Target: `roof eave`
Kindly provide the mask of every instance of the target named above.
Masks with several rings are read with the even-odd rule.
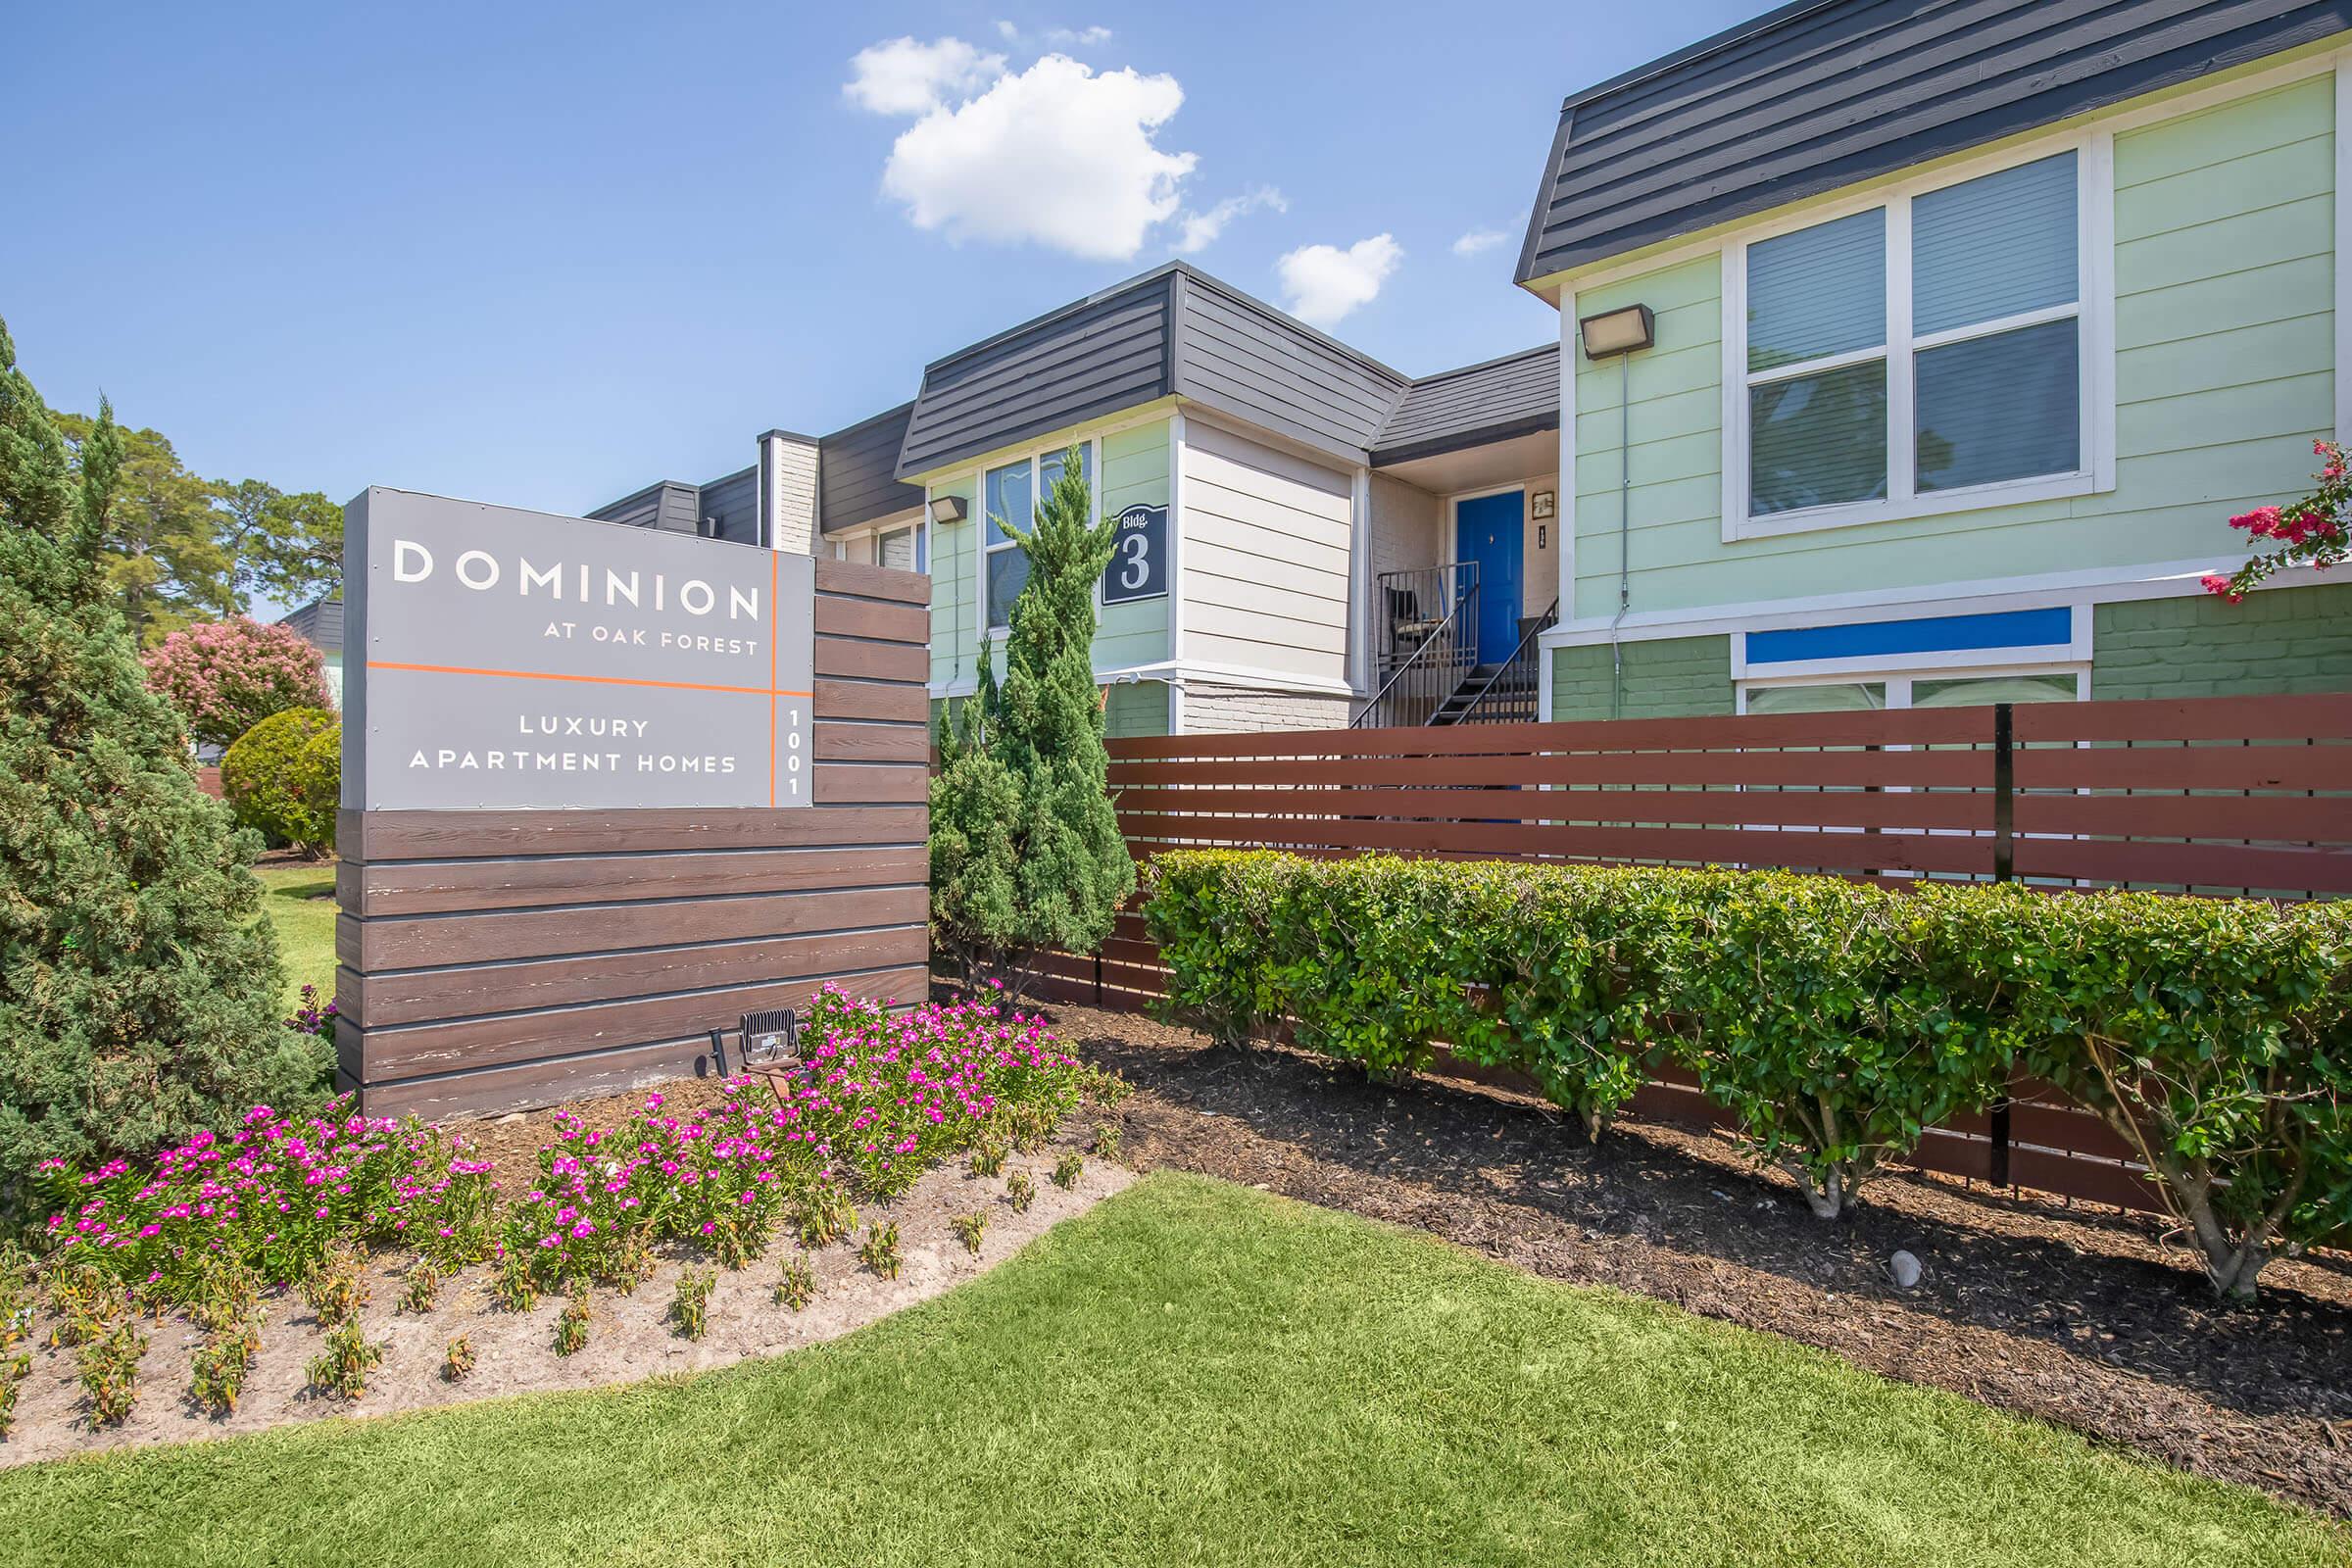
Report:
[[[1396,466],[1401,464],[1495,444],[1559,428],[1560,418],[1556,409],[1549,414],[1527,416],[1486,426],[1388,448],[1373,450],[1368,456],[1367,466],[1376,469]]]

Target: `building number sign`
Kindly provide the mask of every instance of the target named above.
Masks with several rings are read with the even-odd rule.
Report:
[[[1167,507],[1137,504],[1123,509],[1118,514],[1112,558],[1103,577],[1102,600],[1107,605],[1163,596],[1168,592],[1166,540]]]

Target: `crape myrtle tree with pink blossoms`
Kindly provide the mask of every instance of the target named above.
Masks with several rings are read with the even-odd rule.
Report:
[[[2346,517],[2352,506],[2352,477],[2343,449],[2336,443],[2323,439],[2314,441],[2314,454],[2324,462],[2316,490],[2303,498],[2283,506],[2264,506],[2230,518],[2230,526],[2272,544],[2231,573],[2209,573],[2201,579],[2203,588],[2235,604],[2275,573],[2297,566],[2323,571],[2343,562],[2347,554]]]
[[[263,720],[292,709],[331,709],[332,700],[324,678],[322,653],[287,625],[258,623],[242,615],[197,623],[172,632],[142,658],[150,684],[173,703],[187,719],[191,738],[202,744],[228,747]]]
[[[79,1161],[147,1153],[207,1128],[227,1125],[256,1102],[299,1106],[314,1094],[327,1056],[323,1043],[283,1027],[276,945],[248,866],[258,842],[235,828],[225,806],[200,791],[179,712],[147,685],[132,637],[107,585],[100,558],[119,469],[119,437],[105,409],[74,460],[0,326],[0,1209],[22,1200],[16,1185],[44,1156]]]
[[[958,965],[967,985],[982,977],[997,979],[1018,997],[1036,976],[1026,960],[1038,952],[1092,953],[1109,936],[1116,912],[1137,885],[1135,866],[1118,828],[1107,783],[1103,698],[1093,674],[1092,646],[1097,626],[1095,586],[1111,561],[1116,520],[1096,520],[1080,452],[1071,448],[1056,481],[1029,519],[994,518],[1025,555],[1030,573],[1009,612],[1003,682],[996,680],[986,639],[981,646],[975,698],[952,710],[939,728],[940,768],[930,794],[931,928],[934,942]]]

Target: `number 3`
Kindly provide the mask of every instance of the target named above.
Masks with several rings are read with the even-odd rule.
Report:
[[[1149,541],[1145,534],[1136,531],[1120,542],[1125,558],[1120,576],[1121,588],[1131,591],[1142,588],[1150,579]]]

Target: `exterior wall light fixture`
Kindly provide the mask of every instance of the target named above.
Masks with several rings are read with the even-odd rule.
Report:
[[[1654,344],[1654,314],[1647,305],[1637,304],[1580,318],[1579,331],[1587,359],[1599,360],[1649,348]]]
[[[954,494],[943,494],[931,498],[928,505],[931,517],[937,523],[945,525],[962,521],[967,514],[967,504],[961,496]]]

